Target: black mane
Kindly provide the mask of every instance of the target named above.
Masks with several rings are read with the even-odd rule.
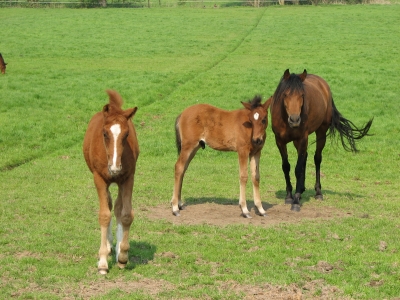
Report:
[[[260,95],[256,95],[253,99],[248,101],[248,102],[251,106],[252,109],[254,109],[258,107],[262,106],[261,101],[262,101],[262,97]]]
[[[286,93],[286,94],[290,94],[293,92],[297,92],[304,93],[304,86],[302,81],[299,76],[299,75],[292,73],[286,81],[283,77],[282,77],[275,92],[273,97],[274,99],[274,106],[275,106],[282,103],[282,99],[283,99],[282,95]]]

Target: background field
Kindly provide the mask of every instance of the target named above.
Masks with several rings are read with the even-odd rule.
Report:
[[[0,298],[43,299],[75,298],[162,299],[260,299],[303,295],[307,298],[397,299],[400,295],[400,211],[398,203],[400,155],[399,127],[400,5],[372,6],[304,6],[253,8],[197,9],[190,8],[61,10],[0,9],[1,38],[0,51],[8,63],[6,75],[0,75],[0,189],[2,193],[0,213]],[[176,155],[173,127],[174,119],[185,107],[197,103],[208,103],[226,109],[237,109],[241,102],[261,93],[265,99],[271,95],[286,67],[295,72],[307,71],[324,77],[331,86],[337,108],[344,116],[361,125],[374,116],[371,132],[375,135],[360,141],[358,154],[347,153],[338,145],[328,143],[323,154],[322,172],[323,202],[313,200],[314,168],[311,158],[307,164],[306,192],[302,195],[303,211],[296,218],[306,211],[335,211],[331,217],[281,222],[268,226],[258,226],[260,219],[243,221],[237,203],[239,190],[237,157],[235,153],[220,153],[207,148],[196,155],[186,175],[182,192],[189,208],[181,214],[190,219],[190,208],[214,205],[216,214],[235,207],[235,215],[222,226],[204,223],[188,225],[170,222],[169,205],[173,184],[173,171]],[[103,278],[96,274],[96,262],[100,235],[97,220],[97,198],[91,176],[82,157],[81,144],[88,121],[108,100],[104,91],[109,88],[118,90],[125,100],[124,107],[140,107],[134,118],[141,150],[135,179],[134,202],[136,216],[131,232],[131,259],[126,270],[120,271],[112,261],[110,273]],[[267,211],[282,206],[285,188],[279,155],[270,127],[261,160],[261,196]],[[152,211],[164,209],[166,218],[153,219]],[[252,206],[252,190],[248,183],[248,203]],[[295,163],[294,147],[290,146],[290,162]]]

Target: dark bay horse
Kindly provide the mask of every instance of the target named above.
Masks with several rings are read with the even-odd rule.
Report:
[[[90,121],[84,138],[83,147],[84,158],[93,176],[99,199],[99,221],[101,229],[101,242],[99,253],[98,272],[105,275],[108,271],[107,257],[111,252],[111,246],[113,241],[111,221],[112,199],[108,187],[113,183],[118,184],[118,195],[115,204],[114,212],[117,222],[116,260],[120,268],[124,268],[128,261],[129,239],[129,230],[134,217],[132,206],[132,194],[136,164],[139,154],[139,148],[135,129],[131,120],[138,108],[136,107],[125,110],[120,109],[124,101],[116,91],[107,90],[109,97],[109,104],[105,105],[102,111],[94,115]]]
[[[1,52],[0,54],[0,70],[2,74],[5,74],[6,68],[7,62],[6,64],[3,58]]]
[[[322,199],[320,179],[320,167],[322,159],[322,151],[326,143],[327,131],[333,137],[339,132],[342,145],[346,151],[358,152],[355,141],[367,135],[372,123],[373,119],[369,120],[363,127],[359,128],[341,115],[335,106],[330,89],[326,81],[319,76],[307,74],[306,70],[301,74],[291,74],[287,68],[272,98],[271,109],[272,126],[277,146],[280,152],[282,160],[282,168],[286,182],[286,196],[285,203],[292,204],[291,210],[300,212],[300,198],[305,189],[305,176],[307,156],[308,140],[309,134],[316,132],[316,149],[314,157],[316,172],[315,190],[317,199]],[[293,196],[289,173],[290,169],[286,144],[293,141],[298,154],[297,164],[295,169],[296,183],[295,195]]]
[[[183,178],[190,162],[201,146],[204,150],[206,144],[215,150],[224,151],[236,151],[239,157],[240,187],[240,193],[239,204],[242,211],[242,215],[247,218],[251,217],[247,207],[245,189],[248,177],[247,164],[249,158],[252,177],[254,202],[259,214],[265,217],[266,213],[262,206],[259,190],[259,164],[260,156],[266,137],[266,130],[268,123],[268,109],[270,100],[261,105],[261,97],[257,96],[252,100],[247,103],[242,102],[244,108],[232,111],[222,110],[207,104],[202,104],[194,105],[185,109],[177,118],[175,123],[176,137],[176,143],[178,150],[179,157],[175,165],[175,180],[173,194],[171,202],[172,206],[172,211],[175,216],[180,216],[179,210],[183,209],[181,198],[181,193]]]

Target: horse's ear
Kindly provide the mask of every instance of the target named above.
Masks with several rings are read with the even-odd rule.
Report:
[[[110,109],[109,104],[105,104],[107,105],[104,105],[102,112],[103,112],[103,117],[105,121],[106,119],[109,115],[109,113]]]
[[[107,105],[104,105],[103,110],[102,110],[104,114],[108,114],[109,112],[109,104],[105,104]]]
[[[303,73],[299,75],[300,78],[302,82],[306,79],[307,75],[307,72],[305,68],[303,72]]]
[[[265,110],[269,110],[268,109],[272,101],[272,98],[274,97],[271,97],[262,105]]]
[[[249,110],[251,110],[251,104],[246,102],[241,102],[244,107]]]
[[[138,108],[136,107],[132,108],[131,108],[124,111],[124,116],[128,119],[132,118],[135,114]]]
[[[289,79],[290,75],[289,69],[286,69],[284,73],[283,77],[285,80]]]

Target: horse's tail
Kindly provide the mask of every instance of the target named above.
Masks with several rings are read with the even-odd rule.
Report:
[[[178,155],[180,155],[181,149],[181,140],[180,133],[179,122],[181,115],[180,115],[176,118],[175,125],[175,129],[176,145],[178,153]]]
[[[334,139],[336,132],[339,132],[342,145],[345,150],[350,152],[357,152],[355,140],[361,139],[365,136],[369,136],[368,132],[372,124],[373,118],[368,121],[363,127],[359,128],[351,121],[343,117],[337,109],[332,98],[332,117],[331,124],[329,129],[329,133]]]

